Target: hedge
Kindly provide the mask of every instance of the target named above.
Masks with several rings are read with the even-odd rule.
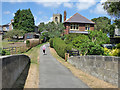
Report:
[[[57,54],[63,58],[65,58],[65,53],[68,51],[66,50],[71,50],[72,47],[66,44],[65,43],[64,41],[59,38],[52,38],[54,39],[50,39],[50,47],[52,47],[56,50]]]

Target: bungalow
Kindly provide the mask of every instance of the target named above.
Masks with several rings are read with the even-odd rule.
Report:
[[[72,17],[67,20],[66,19],[66,11],[64,14],[64,22],[63,23],[65,27],[64,34],[75,33],[88,34],[88,30],[94,30],[94,24],[96,24],[92,21],[83,16],[78,13],[74,14]]]

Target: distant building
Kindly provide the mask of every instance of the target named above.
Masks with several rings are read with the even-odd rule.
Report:
[[[120,37],[120,29],[118,27],[117,29],[117,25],[115,29],[114,37]]]
[[[0,29],[1,27],[3,32],[7,32],[13,30],[13,24],[12,26],[13,18],[10,23],[6,24],[0,26]]]
[[[96,24],[92,21],[83,16],[78,13],[74,14],[72,17],[67,20],[66,19],[66,12],[64,12],[65,16],[64,14],[64,22],[63,23],[65,27],[64,34],[75,33],[77,33],[88,34],[88,30],[94,30],[94,24]]]
[[[57,24],[62,22],[62,15],[60,14],[53,14],[53,22]]]
[[[31,39],[39,38],[40,34],[32,33],[28,33],[26,34],[25,35],[24,40]]]

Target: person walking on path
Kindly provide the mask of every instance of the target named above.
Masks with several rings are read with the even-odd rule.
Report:
[[[43,50],[43,55],[45,55],[45,51],[46,47],[44,44],[42,48]]]

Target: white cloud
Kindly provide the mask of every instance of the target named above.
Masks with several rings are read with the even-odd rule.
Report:
[[[64,7],[72,8],[73,7],[73,3],[64,3],[64,5],[63,3]]]
[[[5,11],[2,13],[6,14],[10,14],[12,12],[8,11]]]
[[[107,1],[108,0],[101,0],[100,3],[103,3]]]
[[[45,7],[50,7],[55,8],[60,6],[61,4],[61,2],[37,2],[37,4],[41,4]]]
[[[46,24],[53,21],[53,17],[47,18],[49,17],[45,16],[41,18],[40,17],[38,23],[35,24],[38,25],[42,22],[44,22]]]
[[[96,1],[95,0],[91,0],[87,1],[89,0],[86,0],[82,1],[84,0],[79,0],[79,3],[76,3],[76,6],[79,11],[88,9],[89,8],[96,4]]]
[[[94,9],[90,10],[90,13],[100,14],[104,14],[104,15],[108,13],[103,9],[103,5],[100,3],[98,3]]]
[[[15,16],[15,13],[12,13],[13,17]]]

